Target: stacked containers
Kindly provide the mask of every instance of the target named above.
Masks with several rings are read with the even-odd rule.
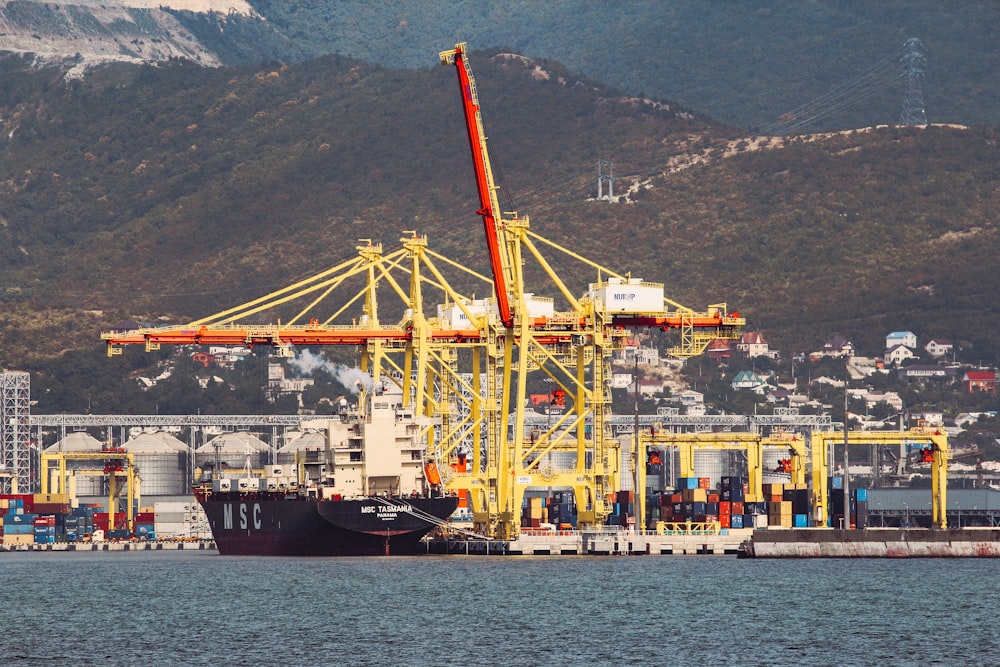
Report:
[[[868,490],[864,488],[859,488],[851,490],[851,503],[852,521],[857,529],[863,529],[867,527],[868,505]]]
[[[844,513],[843,478],[839,476],[833,476],[828,479],[828,485],[829,493],[828,497],[829,517],[829,525],[834,528],[846,528],[850,526],[844,526]]]
[[[762,486],[763,497],[767,505],[768,527],[774,527],[789,528],[793,527],[793,519],[792,502],[784,500],[784,489],[785,485],[781,483],[764,483]]]
[[[617,491],[614,509],[614,516],[617,520],[617,525],[624,526],[628,526],[630,519],[634,516],[633,505],[634,496],[631,490]]]
[[[753,527],[753,520],[747,522],[744,515],[745,509],[746,479],[741,476],[722,476],[720,482],[720,522],[723,527],[738,528]]]
[[[34,544],[34,514],[25,513],[25,502],[23,498],[8,496],[4,499],[7,503],[7,508],[3,517],[3,543],[5,547]]]
[[[844,527],[844,509],[843,478],[839,476],[829,478],[829,491],[830,525],[835,528]],[[852,527],[862,529],[867,526],[868,506],[868,490],[864,488],[850,489],[850,522]]]
[[[85,507],[73,508],[71,511],[70,516],[66,517],[66,531],[67,541],[82,541],[83,539],[92,537],[95,529],[95,519],[94,521],[95,510],[94,506],[83,506]],[[70,529],[75,527],[75,531]]]
[[[810,515],[809,492],[805,484],[793,485],[786,485],[783,494],[783,500],[792,503],[791,507],[793,527],[800,528],[809,527],[810,523]]]
[[[55,515],[35,515],[33,523],[34,544],[53,544],[56,540],[56,519]]]
[[[525,499],[525,504],[522,513],[522,526],[528,528],[540,528],[542,523],[545,510],[544,503],[545,499],[541,497],[529,497]]]
[[[172,537],[203,537],[206,533],[208,524],[206,514],[197,502],[169,501],[154,502],[153,525],[154,534],[161,539]]]
[[[558,491],[553,493],[552,500],[548,507],[548,518],[550,523],[561,529],[571,529],[576,527],[577,523],[576,509],[574,501],[574,493]]]
[[[148,511],[137,513],[134,520],[133,530],[133,534],[138,538],[146,540],[151,540],[155,539],[155,533],[154,512]]]

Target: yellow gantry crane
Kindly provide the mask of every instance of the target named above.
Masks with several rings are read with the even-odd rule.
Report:
[[[397,383],[420,415],[434,419],[425,429],[429,455],[444,475],[448,489],[468,492],[476,532],[500,539],[515,538],[520,528],[521,503],[528,488],[573,488],[581,526],[602,523],[611,511],[609,497],[616,489],[620,453],[610,427],[612,353],[622,348],[632,329],[647,327],[680,332],[680,344],[668,351],[681,358],[701,354],[711,339],[738,339],[746,320],[720,303],[697,312],[665,297],[663,284],[642,281],[603,267],[531,231],[528,217],[500,211],[475,84],[464,43],[440,54],[441,62],[456,68],[479,198],[477,213],[482,219],[492,276],[481,275],[431,250],[427,237],[404,231],[401,248],[385,254],[381,245],[364,238],[357,247],[358,257],[252,301],[188,324],[103,333],[109,354],[120,353],[123,345],[140,344],[151,350],[163,344],[266,345],[284,355],[293,355],[296,347],[314,345],[355,345],[361,352],[361,367],[377,381]],[[540,372],[566,399],[566,410],[541,432],[531,434],[526,417],[529,376]],[[554,252],[570,257],[594,271],[595,280],[582,290],[573,288],[557,275],[545,253]],[[524,264],[534,260],[551,282],[548,287],[568,305],[557,310],[554,298],[538,296],[525,285]],[[446,275],[458,270],[463,280],[486,283],[493,297],[479,300],[452,287]],[[389,324],[380,316],[382,292],[394,293],[402,312]],[[290,314],[276,324],[246,324],[263,313],[279,310]],[[325,304],[353,288],[353,294],[329,313]],[[441,294],[434,313],[428,309],[426,290]],[[360,302],[362,315],[343,324],[348,312]],[[455,463],[467,454],[467,465]]]
[[[108,498],[109,530],[120,528],[132,529],[135,509],[139,492],[139,479],[136,473],[134,455],[121,447],[105,446],[99,451],[91,452],[42,452],[40,463],[41,493],[75,495],[70,483],[71,477],[102,477],[108,481]],[[126,525],[122,527],[115,525],[115,517],[123,492],[125,496]],[[91,468],[79,466],[93,463],[99,466]],[[73,464],[78,467],[70,469],[68,464]]]
[[[843,431],[813,431],[805,435],[782,433],[767,436],[746,432],[682,433],[656,432],[643,432],[639,434],[635,464],[639,466],[640,488],[644,488],[646,451],[676,449],[679,454],[679,477],[694,477],[694,452],[698,450],[736,450],[745,452],[747,473],[746,501],[757,502],[762,499],[763,453],[765,449],[778,449],[788,453],[790,483],[799,486],[810,482],[812,513],[817,525],[825,526],[829,517],[828,507],[830,462],[835,449],[844,445],[851,446],[896,445],[904,444],[920,446],[926,461],[931,463],[932,526],[947,529],[946,507],[947,503],[947,475],[950,452],[946,434],[939,429],[921,427],[904,431],[848,431],[846,439]],[[639,493],[637,515],[645,517],[644,498]]]

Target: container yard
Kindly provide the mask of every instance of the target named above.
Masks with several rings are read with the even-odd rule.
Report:
[[[0,546],[5,551],[103,551],[197,548],[214,548],[204,513],[194,501],[158,502],[152,507],[140,509],[130,524],[126,512],[108,512],[105,505],[98,503],[82,503],[66,494],[0,494],[0,510],[3,518]]]

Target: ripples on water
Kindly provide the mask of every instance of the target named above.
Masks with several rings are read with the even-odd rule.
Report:
[[[0,665],[671,665],[1000,665],[1000,646],[993,625],[1000,602],[998,560],[834,560],[746,561],[728,557],[455,557],[307,559],[220,557],[214,552],[136,552],[128,553],[0,553]]]

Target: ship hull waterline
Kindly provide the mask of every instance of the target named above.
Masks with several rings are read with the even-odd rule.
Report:
[[[319,500],[270,493],[248,494],[235,493],[213,493],[198,500],[206,512],[216,545],[221,555],[278,556],[367,556],[424,554],[426,550],[423,538],[454,512],[459,501],[456,497],[375,499]]]

